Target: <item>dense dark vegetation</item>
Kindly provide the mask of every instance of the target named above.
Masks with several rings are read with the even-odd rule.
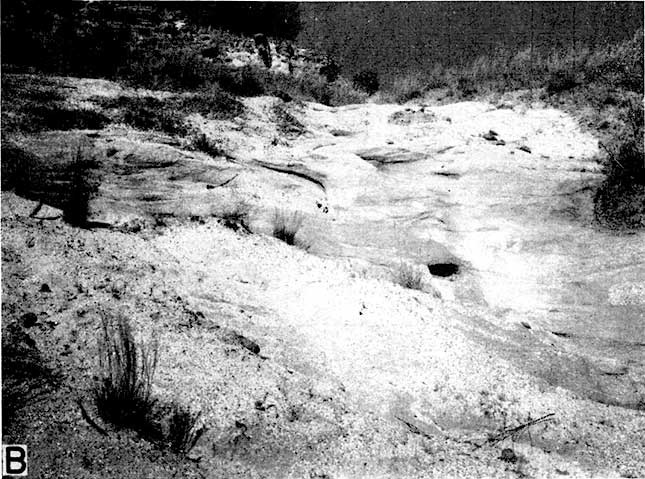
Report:
[[[542,100],[576,111],[592,110],[605,148],[607,179],[596,196],[596,216],[600,223],[612,227],[638,227],[644,224],[642,123],[637,123],[643,99],[643,33],[641,29],[629,40],[593,45],[573,42],[572,47],[537,45],[534,50],[522,43],[515,47],[498,47],[465,64],[455,65],[452,58],[437,64],[381,78],[378,68],[362,71],[349,81],[342,76],[343,66],[332,59],[291,74],[273,72],[256,65],[233,69],[221,56],[227,45],[254,50],[250,34],[263,32],[279,44],[280,39],[294,39],[303,26],[300,13],[318,8],[289,3],[277,4],[166,2],[162,4],[94,2],[40,3],[33,0],[11,0],[3,4],[2,29],[2,60],[5,71],[14,71],[111,78],[134,86],[174,92],[176,96],[162,100],[146,97],[99,102],[100,109],[70,108],[54,79],[27,90],[3,77],[3,134],[14,131],[33,132],[50,129],[98,129],[115,120],[145,130],[155,130],[178,136],[190,135],[184,116],[196,112],[222,118],[240,115],[243,107],[234,97],[273,94],[282,98],[311,100],[330,105],[361,102],[378,91],[382,100],[402,102],[420,98],[434,90],[443,89],[448,99],[468,99],[520,89],[542,92]],[[607,12],[621,13],[624,9],[607,7]],[[196,148],[209,150],[211,146],[197,142]],[[283,124],[295,124],[282,114]],[[8,103],[14,113],[5,115]],[[599,127],[611,123],[611,128]]]

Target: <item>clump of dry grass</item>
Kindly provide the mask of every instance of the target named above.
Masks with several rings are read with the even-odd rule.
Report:
[[[169,438],[170,448],[177,453],[188,453],[195,445],[207,429],[202,425],[198,425],[201,417],[201,412],[195,412],[177,403],[173,403],[170,408],[170,412],[168,422],[169,426],[167,436]]]
[[[206,430],[205,426],[199,422],[202,413],[195,412],[175,401],[166,403],[158,401],[152,394],[152,384],[158,361],[159,342],[154,337],[148,344],[136,343],[129,320],[124,316],[113,317],[105,315],[102,318],[102,333],[99,339],[99,365],[96,384],[93,389],[94,402],[101,417],[118,428],[127,428],[137,431],[142,437],[181,454],[189,452]]]
[[[224,208],[217,216],[222,220],[222,225],[235,231],[242,230],[250,233],[248,222],[251,206],[247,201],[240,199],[230,205]]]
[[[407,289],[421,290],[423,287],[422,274],[418,269],[411,265],[401,262],[394,274],[396,283]]]
[[[158,343],[155,339],[148,345],[136,344],[129,321],[125,316],[119,316],[114,319],[104,314],[102,318],[102,329],[99,344],[98,358],[99,362],[98,379],[93,391],[95,403],[99,414],[107,421],[121,428],[129,428],[142,432],[150,431],[150,421],[155,401],[152,397],[152,383],[158,359]]]
[[[302,226],[305,217],[303,213],[298,211],[289,212],[285,210],[276,210],[273,219],[273,236],[281,240],[290,245],[296,245],[296,235]]]
[[[223,146],[223,142],[218,139],[212,139],[203,133],[196,133],[190,140],[190,148],[194,150],[203,152],[213,157],[226,156],[227,154]]]
[[[94,172],[99,165],[97,159],[92,156],[89,148],[80,142],[76,149],[75,155],[73,160],[69,167],[69,176],[70,186],[68,198],[64,210],[64,217],[66,221],[73,225],[83,227],[87,225],[90,213],[89,202],[98,190],[98,181]]]

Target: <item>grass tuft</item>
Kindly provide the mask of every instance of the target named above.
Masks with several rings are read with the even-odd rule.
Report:
[[[298,211],[290,212],[283,210],[276,210],[273,219],[273,236],[290,245],[296,245],[296,235],[302,226],[305,217],[303,213]]]
[[[194,412],[187,408],[177,403],[172,403],[168,420],[169,428],[167,435],[169,439],[171,451],[181,454],[186,454],[192,449],[206,430],[205,426],[197,424],[201,417],[201,412]]]
[[[190,149],[203,152],[210,156],[216,157],[223,156],[228,156],[224,148],[221,140],[209,138],[205,133],[196,133],[190,140]]]
[[[242,230],[247,232],[251,232],[248,225],[248,220],[250,212],[250,204],[244,200],[239,200],[234,203],[222,211],[218,216],[221,220],[223,225],[224,226],[235,231]]]
[[[125,316],[119,316],[115,319],[103,315],[102,320],[102,334],[99,339],[99,365],[98,380],[93,391],[95,403],[99,414],[107,421],[120,428],[129,428],[142,432],[150,431],[150,420],[155,402],[151,395],[153,378],[157,364],[158,354],[158,343],[154,340],[150,345],[136,344],[129,321]]]
[[[91,199],[98,189],[98,185],[93,170],[99,165],[95,158],[89,156],[88,150],[80,143],[76,149],[75,157],[69,167],[70,188],[66,203],[64,210],[64,219],[69,223],[73,225],[83,227],[87,225],[90,213],[89,205]]]
[[[420,271],[413,266],[402,262],[399,266],[395,273],[395,282],[405,288],[409,289],[422,290],[423,286],[422,275]]]

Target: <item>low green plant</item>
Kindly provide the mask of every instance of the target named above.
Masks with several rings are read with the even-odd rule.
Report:
[[[273,236],[290,245],[296,245],[296,235],[301,228],[305,217],[303,213],[299,211],[295,211],[289,212],[285,210],[276,210],[273,219]]]

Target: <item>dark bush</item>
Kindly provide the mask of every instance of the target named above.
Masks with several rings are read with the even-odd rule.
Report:
[[[203,133],[200,133],[193,136],[190,142],[190,148],[194,150],[203,152],[211,156],[215,157],[222,156],[226,156],[226,152],[223,147],[221,140],[212,139]]]
[[[213,59],[217,59],[220,55],[220,49],[218,45],[212,45],[202,49],[200,52],[201,55],[207,58]]]
[[[619,134],[618,139],[604,147],[607,154],[605,165],[606,178],[596,194],[595,201],[595,214],[598,221],[606,226],[617,229],[626,228],[632,229],[645,227],[645,154],[643,142],[644,134],[644,120],[643,105],[639,97],[631,100],[624,116],[625,126]]]
[[[193,90],[210,85],[216,78],[219,69],[214,63],[202,56],[190,46],[183,46],[180,41],[175,42],[151,39],[138,45],[123,61],[123,65],[119,69],[118,75],[127,80],[134,86],[142,86],[153,89]]]
[[[202,90],[193,94],[185,94],[175,100],[176,108],[187,113],[199,113],[204,116],[223,119],[238,116],[243,113],[244,107],[242,103],[231,94],[221,89],[217,84],[213,84]]]
[[[182,136],[188,133],[188,128],[184,120],[184,116],[174,105],[152,97],[137,97],[133,98],[121,97],[124,104],[123,122],[139,129],[161,131],[173,135],[178,135]]]
[[[334,82],[339,78],[341,71],[340,67],[334,60],[330,60],[329,62],[322,66],[319,70],[319,74],[325,78],[328,83]]]
[[[28,111],[34,118],[34,124],[42,126],[43,129],[58,130],[85,129],[100,129],[111,122],[109,118],[102,113],[87,109],[71,109],[54,105],[41,105]]]
[[[574,88],[579,84],[576,78],[575,72],[571,70],[557,70],[550,73],[546,83],[546,91],[550,94],[555,94],[570,90]]]
[[[463,98],[470,98],[478,93],[478,88],[475,81],[470,77],[462,76],[457,79],[456,89],[459,96]]]
[[[232,68],[224,66],[219,66],[214,76],[214,80],[220,85],[222,89],[238,96],[257,96],[265,94],[269,90],[267,87],[270,82],[271,74],[254,66],[249,65],[239,68]]]
[[[368,70],[364,70],[353,77],[353,83],[356,88],[366,92],[369,96],[377,92],[380,86],[378,76],[376,72]]]

